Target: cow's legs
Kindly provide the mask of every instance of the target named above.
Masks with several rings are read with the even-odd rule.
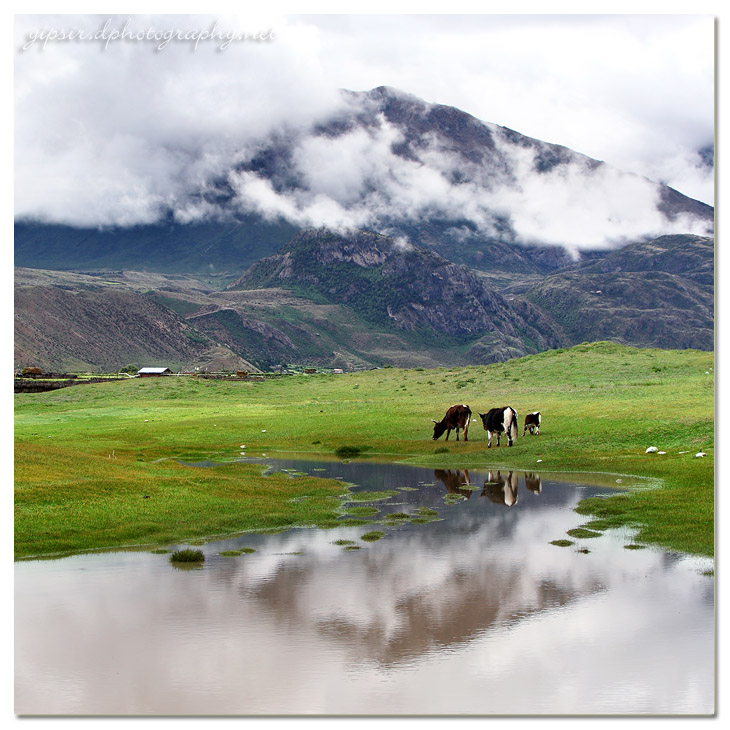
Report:
[[[463,429],[464,441],[468,441],[468,435],[469,421],[467,418],[467,422]]]
[[[493,432],[489,431],[488,432],[488,448],[491,448],[492,444],[492,440]]]

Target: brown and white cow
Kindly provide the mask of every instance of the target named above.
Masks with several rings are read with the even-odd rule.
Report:
[[[451,430],[456,430],[456,440],[459,440],[459,429],[463,430],[464,441],[467,441],[468,431],[472,413],[468,405],[454,405],[449,408],[441,421],[432,420],[434,424],[433,440],[437,440],[446,431],[446,440],[448,440]]]
[[[539,435],[539,431],[541,422],[541,415],[539,411],[528,414],[525,416],[524,425],[523,435],[524,437],[526,432],[529,428],[530,433],[535,435]]]
[[[518,433],[518,417],[516,411],[507,405],[506,407],[494,408],[490,409],[486,414],[479,414],[482,420],[484,429],[488,432],[488,448],[491,448],[493,435],[496,434],[497,438],[497,446],[500,446],[500,438],[502,433],[506,434],[508,438],[508,445],[511,447]]]

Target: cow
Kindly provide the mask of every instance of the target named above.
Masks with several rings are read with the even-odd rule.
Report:
[[[483,427],[488,433],[488,448],[491,448],[493,435],[496,434],[497,438],[497,446],[500,446],[500,438],[502,433],[506,434],[508,438],[508,445],[511,447],[518,433],[518,417],[516,411],[512,408],[508,406],[499,408],[492,408],[485,414],[478,413],[483,423]]]
[[[454,405],[448,409],[444,417],[440,422],[432,419],[434,424],[433,440],[438,440],[442,434],[446,431],[446,440],[448,440],[451,430],[456,430],[456,440],[459,441],[459,429],[463,429],[464,441],[468,441],[468,430],[471,418],[472,412],[468,405]]]
[[[541,422],[541,416],[539,411],[525,415],[523,435],[524,437],[526,432],[529,428],[530,433],[535,435],[539,435],[539,431]]]

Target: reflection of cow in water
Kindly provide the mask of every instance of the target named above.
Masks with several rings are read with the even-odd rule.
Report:
[[[539,474],[525,473],[525,485],[528,490],[535,494],[541,494],[541,479]]]
[[[516,504],[518,500],[518,476],[516,472],[510,471],[504,477],[500,471],[494,472],[490,471],[487,478],[484,483],[484,489],[481,496],[487,496],[492,502],[510,507]]]
[[[434,473],[435,478],[442,482],[446,488],[448,494],[457,494],[469,498],[472,494],[472,489],[463,489],[460,487],[470,485],[468,470],[456,470],[456,471],[436,469]]]

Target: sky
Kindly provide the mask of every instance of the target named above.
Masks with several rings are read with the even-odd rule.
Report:
[[[291,14],[273,11],[242,14],[176,15],[97,14],[16,16],[14,61],[15,125],[15,216],[82,225],[129,225],[154,222],[168,204],[185,214],[188,197],[263,137],[286,128],[305,126],[339,108],[339,89],[365,90],[386,84],[431,102],[455,106],[481,119],[548,142],[560,144],[618,168],[671,186],[689,196],[713,205],[713,173],[697,153],[712,148],[714,131],[714,17],[710,15],[540,15],[444,14],[442,10],[425,14]],[[81,32],[103,36],[86,42],[42,35]],[[177,29],[192,35],[217,32],[216,39],[167,37]],[[227,33],[257,33],[260,39],[230,40]],[[156,36],[156,40],[136,40],[139,34]]]

